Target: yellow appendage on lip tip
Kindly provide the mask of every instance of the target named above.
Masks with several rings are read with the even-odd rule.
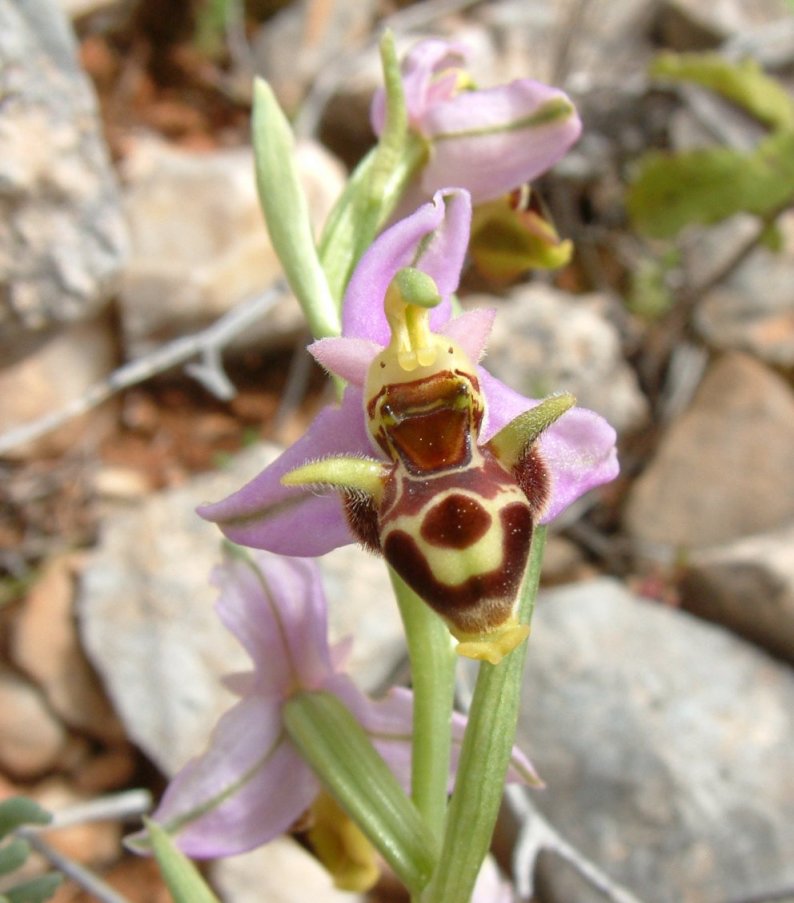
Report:
[[[459,642],[455,650],[457,654],[471,659],[487,661],[491,664],[496,665],[507,655],[519,646],[529,636],[530,630],[529,626],[512,621],[495,631],[472,636],[458,636]]]

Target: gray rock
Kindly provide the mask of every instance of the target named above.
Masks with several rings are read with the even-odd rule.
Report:
[[[711,290],[702,299],[695,310],[695,326],[711,347],[746,351],[773,365],[788,368],[794,367],[794,216],[787,214],[779,222],[783,238],[783,247],[777,253],[763,247],[756,248],[728,279]]]
[[[174,149],[155,139],[140,140],[125,165],[125,207],[132,234],[132,256],[124,276],[120,299],[123,337],[128,357],[135,357],[176,336],[202,328],[238,303],[267,289],[282,271],[269,239],[257,197],[252,148],[223,149],[201,154]],[[299,144],[295,154],[313,217],[320,227],[342,187],[343,175],[340,165],[316,143]],[[303,318],[293,297],[284,298],[256,330],[249,331],[243,344],[262,346],[294,337],[302,328]]]
[[[217,887],[226,903],[304,903],[308,900],[318,903],[363,903],[366,895],[348,893],[336,889],[328,872],[293,838],[285,836],[248,853],[218,861],[212,865],[213,882]]]
[[[696,553],[688,565],[679,584],[681,604],[685,609],[701,617],[717,622],[787,660],[794,662],[794,524],[774,533],[751,537],[723,547]]]
[[[633,596],[615,580],[604,578],[542,593],[536,610],[525,678],[519,737],[547,786],[532,797],[554,826],[583,853],[647,903],[722,903],[790,885],[794,878],[794,679],[789,669],[724,631],[674,610]],[[567,868],[553,860],[540,864],[550,901],[586,903],[604,898],[581,889],[571,896]]]
[[[794,393],[779,376],[748,356],[733,352],[718,359],[708,370],[690,408],[670,426],[649,466],[633,485],[626,508],[625,524],[641,550],[650,554],[672,555],[676,550],[701,548],[726,543],[748,535],[777,529],[794,518],[794,470],[791,466],[791,450],[794,446]]]
[[[779,21],[782,25],[790,14],[790,8],[784,0],[721,0],[715,3],[703,3],[698,0],[664,0],[659,11],[659,28],[662,39],[671,48],[684,51],[714,46],[729,39],[740,36],[760,26]]]
[[[77,65],[74,40],[60,6],[49,0],[30,0],[24,3],[0,0],[0,58],[3,62],[2,111],[0,118],[0,326],[5,344],[12,348],[17,336],[25,331],[85,317],[99,309],[114,291],[127,248],[125,226],[120,207],[117,186],[100,130],[92,87]]]
[[[498,0],[481,7],[474,12],[493,32],[503,79],[530,77],[552,83],[559,83],[561,77],[567,76],[573,84],[589,91],[624,81],[627,76],[642,71],[644,61],[651,53],[651,28],[658,4],[656,0],[626,0],[616,3],[605,0],[590,0],[586,5],[573,0],[560,0],[552,5],[539,0]]]
[[[579,404],[599,412],[620,432],[641,426],[648,414],[647,401],[640,391],[635,374],[624,360],[619,332],[609,319],[610,301],[607,296],[595,294],[575,296],[543,284],[528,284],[513,289],[505,302],[496,302],[499,311],[488,346],[485,364],[490,371],[522,394],[537,397],[560,391],[570,391],[576,396]],[[486,296],[473,296],[466,300],[472,304],[494,307],[494,301]]]
[[[234,699],[219,681],[223,675],[251,667],[246,653],[220,623],[212,608],[218,593],[208,583],[210,571],[220,559],[220,532],[195,514],[197,504],[222,498],[241,486],[279,452],[270,446],[251,449],[237,458],[229,470],[197,479],[187,486],[149,497],[139,507],[110,516],[103,528],[99,544],[83,575],[78,604],[81,637],[86,651],[103,680],[131,739],[168,775],[203,748],[212,726]],[[348,669],[365,690],[378,689],[404,656],[399,619],[383,565],[353,546],[338,550],[322,562],[329,575],[326,585],[329,601],[331,642],[336,642],[355,630],[356,640]]]

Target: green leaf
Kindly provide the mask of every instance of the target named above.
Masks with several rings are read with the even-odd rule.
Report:
[[[290,286],[302,307],[315,338],[339,335],[341,328],[340,319],[316,250],[308,205],[294,162],[294,137],[288,121],[267,82],[258,78],[254,84],[252,137],[255,153],[257,182],[260,200],[273,246],[279,258]]]
[[[26,797],[20,796],[8,798],[0,804],[0,839],[21,826],[27,824],[46,825],[53,817],[34,801]]]
[[[627,195],[627,208],[635,229],[651,237],[669,239],[689,223],[712,224],[744,210],[767,219],[794,201],[794,131],[773,133],[748,154],[724,147],[704,148],[676,155],[652,153],[642,159]]]
[[[173,898],[174,903],[220,903],[207,885],[194,864],[178,849],[169,835],[160,825],[148,819],[144,819],[151,845],[164,880]]]
[[[284,722],[291,739],[331,794],[359,827],[412,893],[419,891],[429,880],[435,861],[436,842],[413,803],[409,800],[386,763],[373,746],[365,731],[353,715],[336,696],[323,692],[302,692],[294,695],[282,708]]]
[[[670,310],[675,302],[675,297],[668,283],[668,273],[679,264],[679,255],[674,251],[659,258],[643,258],[638,261],[631,272],[626,299],[627,307],[631,312],[648,321],[658,320]]]
[[[30,846],[26,841],[21,838],[15,838],[0,848],[0,874],[6,874],[15,870],[24,864],[30,852]]]
[[[320,255],[333,296],[340,304],[348,281],[356,264],[395,208],[408,182],[424,160],[427,151],[423,143],[409,133],[401,74],[392,35],[387,30],[382,37],[380,47],[386,94],[386,123],[377,145],[361,162],[349,179],[346,188],[330,215],[320,241]]]
[[[23,882],[4,892],[4,899],[11,903],[43,903],[52,897],[62,881],[62,875],[50,873]]]
[[[746,110],[751,115],[769,127],[776,129],[794,129],[794,103],[781,83],[765,74],[755,60],[749,58],[738,62],[732,62],[715,53],[695,53],[685,54],[665,53],[658,56],[651,65],[650,74],[654,77],[696,83],[717,93]]]

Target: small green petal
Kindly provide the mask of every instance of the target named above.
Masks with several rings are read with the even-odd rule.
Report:
[[[549,426],[576,404],[576,398],[569,393],[563,393],[548,398],[529,410],[520,415],[510,422],[491,439],[488,446],[504,466],[510,469],[517,463],[525,452]]]
[[[282,484],[288,486],[298,486],[313,485],[334,487],[338,489],[363,492],[377,500],[382,496],[383,483],[389,471],[388,467],[379,461],[362,457],[344,456],[334,456],[309,463],[286,473],[281,479]]]

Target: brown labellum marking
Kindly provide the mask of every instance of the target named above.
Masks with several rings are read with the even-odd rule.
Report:
[[[381,511],[384,527],[396,516],[417,514],[434,498],[438,498],[447,491],[466,491],[485,501],[493,500],[508,486],[513,485],[513,479],[487,450],[483,450],[480,466],[471,466],[432,476],[427,479],[419,479],[406,475],[404,470],[396,469],[391,480],[387,480]]]
[[[521,457],[515,466],[513,471],[515,478],[530,504],[533,518],[537,519],[544,509],[549,499],[551,489],[549,472],[542,456],[536,446],[531,446]]]
[[[477,435],[483,414],[476,375],[448,369],[417,380],[384,386],[367,404],[368,420],[378,425],[373,434],[383,451],[395,460],[399,456],[408,470],[417,475],[445,468],[463,466],[469,462],[472,437]]]
[[[421,534],[426,541],[435,546],[456,549],[464,549],[472,545],[486,534],[492,522],[492,518],[488,511],[475,499],[461,494],[450,494],[428,511],[422,523]]]
[[[466,411],[442,408],[429,412],[410,416],[390,427],[388,433],[408,470],[414,473],[427,474],[453,467],[464,467],[471,459],[471,449],[468,416]]]
[[[371,552],[380,552],[381,548],[377,509],[372,498],[361,492],[344,492],[343,501],[345,513],[351,531],[359,542]]]
[[[382,550],[387,560],[413,590],[459,631],[470,634],[483,632],[501,625],[510,617],[523,575],[528,555],[533,525],[528,505],[516,501],[501,510],[500,517],[505,537],[501,562],[493,569],[487,572],[473,575],[459,585],[449,586],[438,580],[414,538],[404,531],[395,530],[387,535]]]

